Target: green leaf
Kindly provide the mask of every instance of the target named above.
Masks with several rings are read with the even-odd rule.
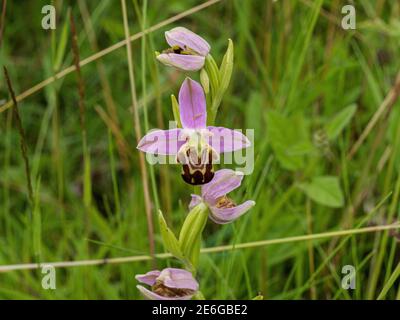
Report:
[[[206,94],[207,100],[207,123],[212,126],[216,115],[213,109],[214,98],[216,94],[219,87],[219,73],[218,66],[213,58],[210,54],[206,56],[204,68],[207,74],[209,80],[210,88],[209,92],[210,93]]]
[[[229,85],[233,69],[234,49],[232,40],[228,38],[228,47],[224,56],[221,64],[219,68],[213,58],[210,54],[206,57],[205,64],[204,68],[211,88],[210,96],[207,100],[208,124],[213,125],[216,116],[223,97]],[[204,88],[204,76],[204,74],[202,82]],[[209,88],[207,85],[205,89]]]
[[[347,126],[354,115],[356,111],[357,107],[357,105],[353,104],[344,109],[334,116],[334,118],[325,126],[325,130],[327,135],[330,140],[336,139],[346,126]]]
[[[276,156],[282,167],[288,170],[298,170],[304,167],[304,156],[314,150],[309,137],[309,131],[307,123],[303,115],[297,115],[290,117],[286,117],[275,111],[267,111],[267,136]]]
[[[208,75],[204,68],[200,70],[200,81],[204,90],[205,94],[208,95],[209,93],[210,87],[210,83]]]
[[[211,55],[209,54],[206,58],[204,67],[207,73],[210,82],[211,92],[212,96],[214,97],[219,87],[219,78],[220,80],[218,67],[215,61]]]
[[[219,77],[218,85],[212,95],[212,103],[211,108],[212,116],[211,123],[213,123],[217,113],[223,97],[229,85],[233,69],[233,65],[234,51],[233,43],[230,38],[228,41],[228,47],[220,67],[218,71],[218,79]]]
[[[169,229],[161,211],[159,211],[158,219],[159,221],[160,230],[163,241],[163,243],[167,251],[168,251],[177,258],[181,260],[185,260],[184,259],[183,255],[180,249],[179,243],[176,237],[173,232]]]
[[[180,121],[180,116],[179,105],[175,96],[172,93],[171,97],[171,101],[174,118],[177,123],[177,127],[180,128],[182,127],[181,120]]]
[[[221,93],[221,95],[223,95],[227,89],[229,85],[233,69],[234,50],[233,43],[231,39],[228,39],[228,47],[221,64],[219,72],[220,80],[220,85],[219,90]]]
[[[344,203],[344,198],[342,190],[339,181],[338,177],[332,176],[321,176],[313,178],[310,183],[303,183],[298,186],[302,189],[309,198],[320,204],[330,207],[338,208],[339,207],[343,207]]]

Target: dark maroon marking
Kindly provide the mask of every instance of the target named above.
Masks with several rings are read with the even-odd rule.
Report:
[[[212,154],[210,151],[209,155],[209,160],[207,164],[201,164],[201,160],[199,157],[197,163],[194,164],[189,161],[189,164],[182,165],[183,168],[182,177],[185,182],[192,185],[202,185],[207,183],[211,181],[214,176],[212,161]],[[186,155],[189,156],[189,150]]]

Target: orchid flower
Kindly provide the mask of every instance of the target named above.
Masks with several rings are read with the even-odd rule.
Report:
[[[243,178],[243,174],[229,169],[221,169],[216,172],[214,177],[211,182],[202,186],[201,191],[201,196],[192,194],[192,199],[189,205],[190,210],[202,202],[206,204],[210,211],[210,219],[219,224],[224,224],[229,223],[238,218],[245,213],[256,204],[251,200],[246,201],[240,205],[236,205],[226,194],[239,187],[241,184]]]
[[[171,268],[167,268],[161,271],[154,270],[142,275],[136,275],[136,280],[147,285],[151,286],[151,290],[139,285],[137,287],[142,294],[147,298],[151,300],[190,300],[197,292],[199,287],[198,283],[194,278],[191,272],[183,269]]]
[[[186,71],[195,71],[199,70],[204,66],[205,58],[208,54],[210,50],[210,45],[201,37],[189,30],[183,27],[177,27],[165,32],[165,37],[167,42],[170,46],[170,48],[157,55],[157,59],[164,64],[170,66]]]
[[[140,141],[137,147],[141,151],[152,154],[165,155],[175,155],[178,163],[183,164],[183,169],[182,176],[185,182],[194,185],[200,185],[210,182],[214,175],[213,165],[219,158],[219,154],[239,150],[250,146],[250,142],[245,135],[238,131],[222,127],[206,126],[207,115],[206,106],[206,101],[203,89],[199,83],[187,77],[181,87],[179,94],[179,110],[181,123],[183,128],[176,128],[168,130],[158,130],[152,131],[145,135]]]

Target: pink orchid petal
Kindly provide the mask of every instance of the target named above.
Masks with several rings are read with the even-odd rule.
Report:
[[[239,172],[229,169],[223,169],[216,171],[214,177],[209,183],[202,186],[202,197],[209,205],[213,206],[218,199],[219,198],[227,194],[240,186],[243,178],[243,173]]]
[[[207,115],[206,108],[206,102],[204,92],[202,86],[197,82],[189,78],[186,78],[181,87],[179,94],[179,99],[180,115],[181,121],[183,128],[192,129],[201,129],[205,128],[206,124]]]
[[[162,273],[158,270],[155,270],[148,272],[145,274],[140,274],[135,276],[135,279],[140,282],[151,286],[155,284],[157,277]]]
[[[137,147],[141,151],[152,154],[165,155],[176,155],[180,148],[186,141],[186,136],[180,128],[174,128],[176,129],[164,130],[155,130],[150,132],[143,137],[140,141]]]
[[[216,127],[210,126],[206,128],[212,133],[208,138],[208,143],[219,153],[230,152],[246,148],[250,146],[251,144],[248,138],[239,131],[226,128],[222,127]]]
[[[205,56],[209,53],[210,49],[210,45],[201,37],[195,33],[183,27],[177,27],[165,32],[166,41],[171,47],[178,46],[183,49],[189,48],[193,50],[200,55]]]
[[[184,71],[197,71],[204,67],[205,59],[203,56],[191,55],[187,55],[171,53],[162,53],[156,57],[160,62],[168,66],[171,66]]]
[[[173,268],[165,268],[157,279],[162,281],[164,285],[170,288],[185,289],[194,290],[192,291],[197,291],[199,287],[198,282],[194,278],[191,272],[183,269]]]
[[[215,223],[220,224],[226,224],[231,222],[235,220],[241,216],[245,213],[252,207],[255,205],[255,201],[248,200],[240,205],[230,208],[223,208],[211,207],[210,210],[211,211],[210,215],[210,219],[214,221]]]
[[[141,293],[144,297],[150,300],[189,300],[194,296],[192,295],[186,295],[178,297],[168,297],[162,296],[153,292],[146,288],[140,285],[137,285],[137,288]]]

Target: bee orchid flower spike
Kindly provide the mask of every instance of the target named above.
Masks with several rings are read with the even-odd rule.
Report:
[[[216,172],[213,180],[209,183],[202,186],[201,191],[201,196],[192,194],[192,199],[188,208],[192,208],[203,202],[207,205],[210,211],[210,219],[219,224],[226,224],[235,220],[248,211],[252,207],[256,204],[251,200],[246,201],[240,205],[236,205],[231,199],[227,197],[227,194],[241,185],[243,177],[243,174],[229,169],[223,169]]]
[[[210,50],[210,45],[201,37],[189,30],[183,27],[177,27],[165,32],[165,37],[167,42],[170,46],[170,48],[163,51],[161,54],[157,53],[157,59],[164,64],[168,66],[172,66],[180,70],[187,71],[197,71],[204,67],[205,59]]]
[[[187,77],[181,87],[179,94],[179,105],[180,121],[183,128],[176,128],[168,130],[154,130],[145,135],[140,141],[137,147],[140,150],[147,153],[161,155],[175,155],[178,163],[183,164],[183,171],[182,176],[185,182],[194,185],[201,185],[210,182],[214,175],[213,168],[213,164],[218,160],[221,153],[236,151],[250,146],[250,142],[247,137],[239,131],[222,127],[206,126],[207,116],[205,95],[202,86],[197,82]]]

